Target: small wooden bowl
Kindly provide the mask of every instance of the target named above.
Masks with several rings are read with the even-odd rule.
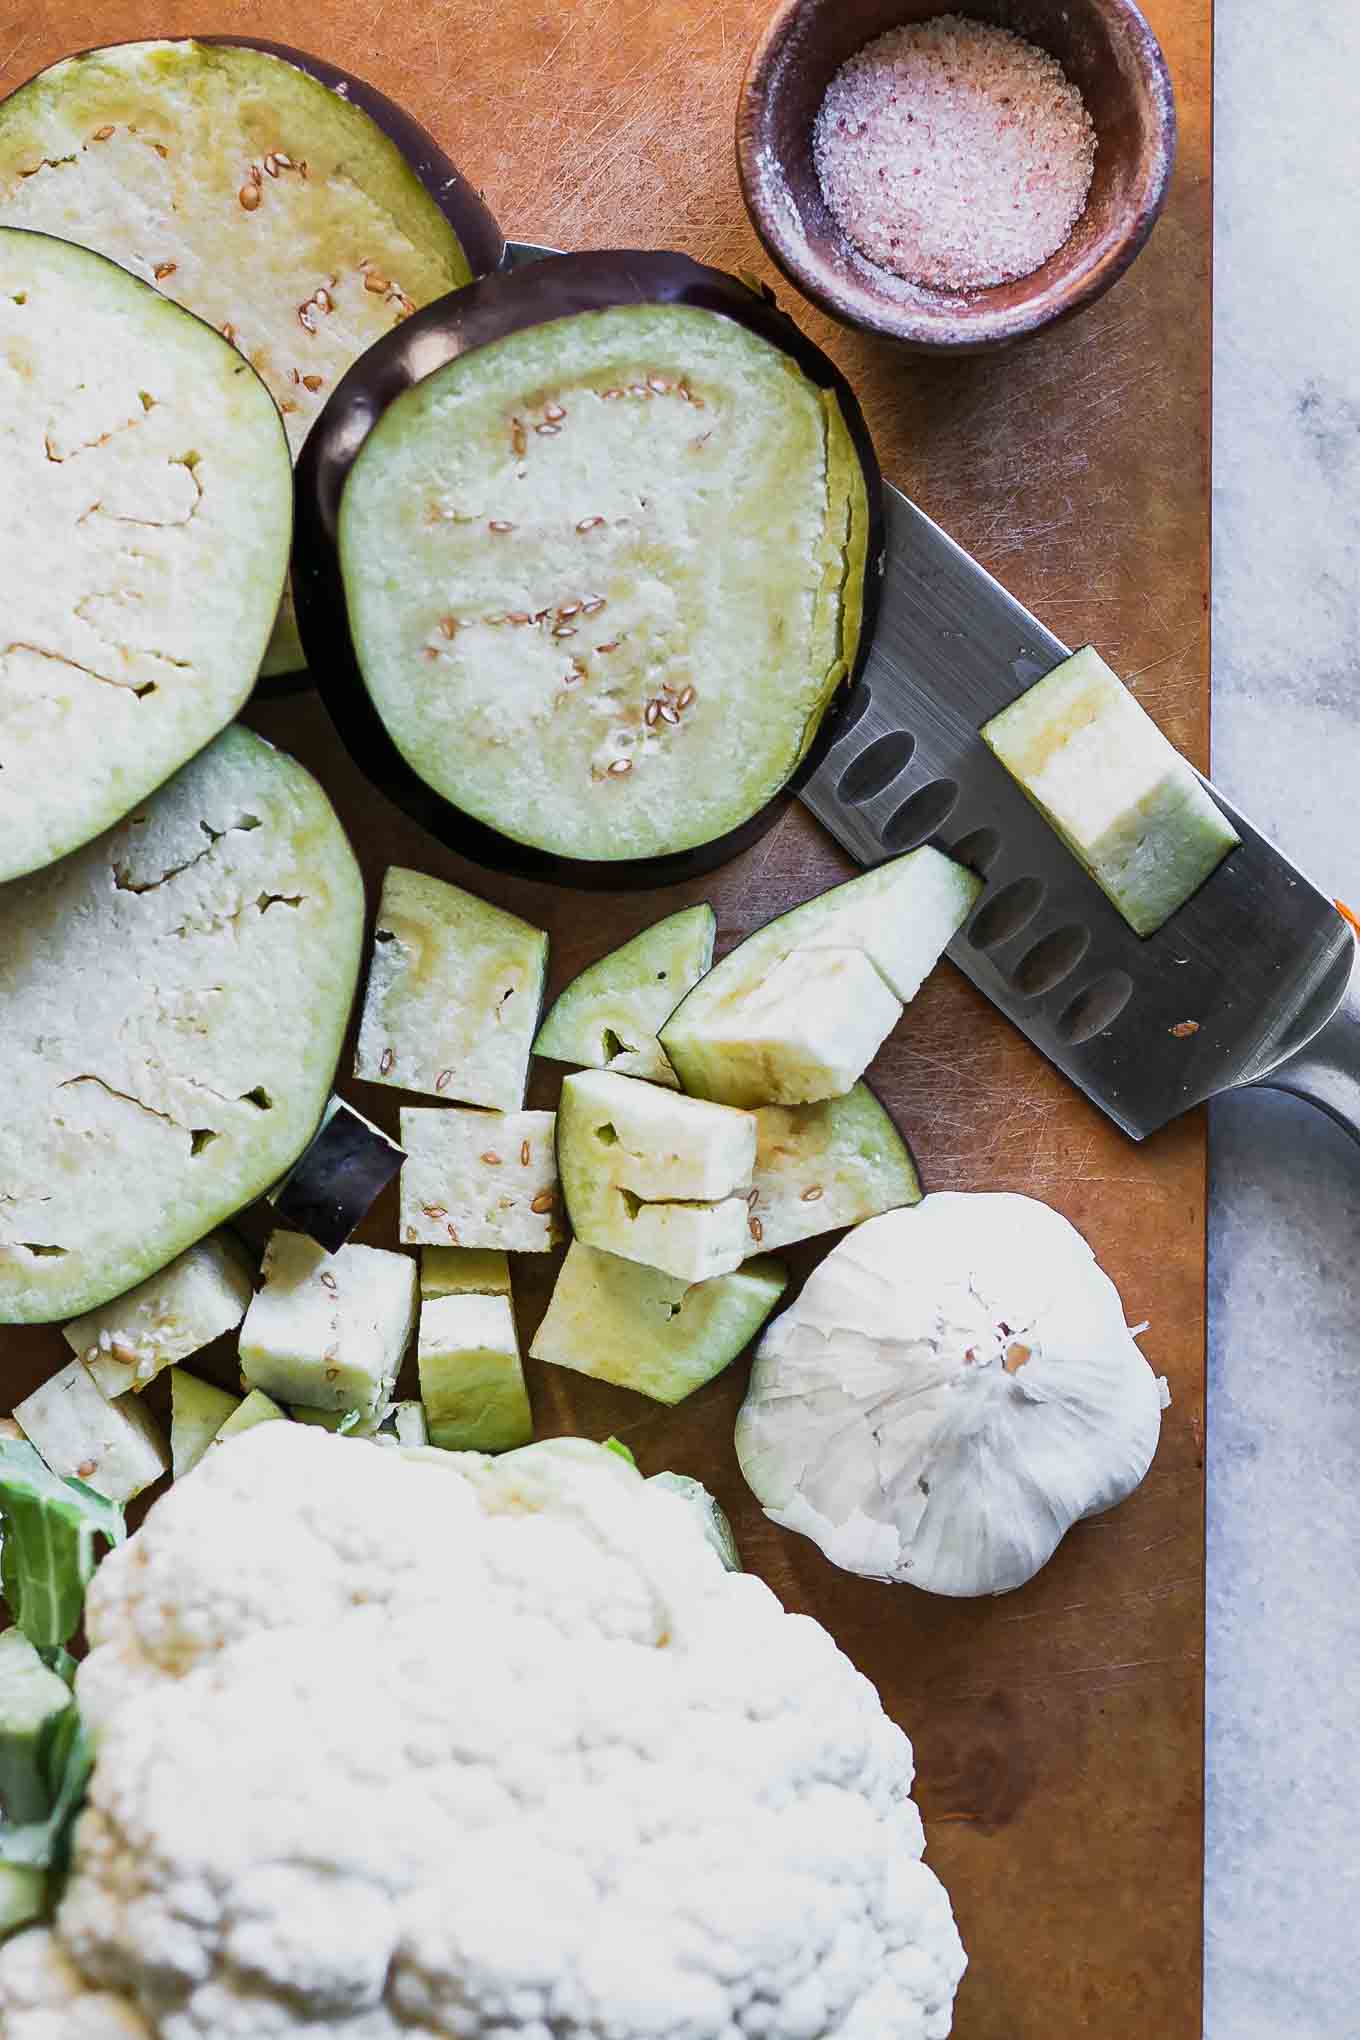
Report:
[[[754,226],[774,262],[798,289],[837,320],[922,351],[977,351],[1004,346],[1087,307],[1122,275],[1145,243],[1164,202],[1174,158],[1176,126],[1172,88],[1160,46],[1133,0],[780,0],[751,58],[737,105],[737,156],[744,198]],[[1082,94],[1098,135],[1094,174],[1086,209],[1065,244],[1029,277],[964,294],[951,294],[907,282],[872,263],[851,245],[825,204],[813,160],[812,127],[826,87],[846,59],[889,28],[955,12],[1013,30],[1051,53]]]

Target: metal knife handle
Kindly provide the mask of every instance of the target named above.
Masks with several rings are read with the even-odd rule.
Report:
[[[1285,1090],[1318,1107],[1355,1139],[1360,1142],[1360,944],[1358,942],[1347,991],[1331,1017],[1303,1046],[1255,1082],[1260,1086]]]

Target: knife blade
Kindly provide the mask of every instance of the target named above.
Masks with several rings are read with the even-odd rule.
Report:
[[[1242,844],[1157,934],[1139,938],[981,740],[980,726],[1070,653],[1067,647],[900,491],[887,485],[885,581],[873,645],[851,709],[854,719],[802,793],[806,804],[857,861],[868,866],[929,840],[978,870],[986,884],[974,914],[947,951],[952,961],[1053,1062],[1129,1134],[1139,1139],[1210,1095],[1263,1077],[1316,1034],[1345,997],[1356,945],[1339,911],[1214,788],[1207,788],[1242,836]]]

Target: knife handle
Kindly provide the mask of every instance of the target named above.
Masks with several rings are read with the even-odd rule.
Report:
[[[1256,1081],[1258,1085],[1290,1092],[1322,1110],[1356,1140],[1360,1142],[1360,942],[1356,942],[1352,969],[1346,993],[1329,1020],[1304,1045]],[[1354,930],[1360,925],[1350,911],[1338,903],[1339,910]]]

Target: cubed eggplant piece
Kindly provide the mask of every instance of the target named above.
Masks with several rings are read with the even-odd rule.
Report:
[[[1139,936],[1153,935],[1197,891],[1241,840],[1188,761],[1177,751],[1132,693],[1091,646],[1072,654],[982,727],[981,737]]]
[[[838,996],[819,1000],[814,979],[817,951],[859,951],[882,982],[883,1017],[888,1015],[887,997],[907,1005],[971,911],[983,885],[977,876],[928,844],[831,889],[757,929],[702,978],[660,1029],[659,1040],[687,1093],[744,1108],[819,1095],[800,1083],[812,1041],[829,1069],[835,1064],[847,1014]],[[799,1013],[796,996],[788,1005],[798,1025],[781,1039],[765,1038],[763,1059],[747,1052],[746,1014],[760,1026],[759,1006],[771,983],[784,982],[794,952],[802,952],[808,965],[809,1010]],[[851,1080],[864,1068],[862,1040]]]
[[[241,1405],[243,1398],[187,1373],[177,1366],[170,1373],[172,1405],[171,1430],[172,1476],[178,1481],[199,1463],[207,1449]]]
[[[529,1443],[533,1435],[532,1414],[524,1379],[512,1304],[508,1295],[447,1295],[422,1303],[418,1345],[419,1379],[431,1444],[442,1449],[493,1452],[509,1450]]]
[[[210,1443],[215,1447],[264,1423],[288,1420],[288,1413],[263,1391],[256,1388],[246,1395],[228,1416]]]
[[[542,1111],[500,1113],[434,1108],[402,1108],[402,1139],[409,1155],[401,1183],[401,1237],[406,1243],[544,1253],[562,1239],[561,1207],[555,1151],[555,1114]]]
[[[681,1401],[725,1369],[750,1342],[782,1294],[788,1277],[779,1262],[764,1257],[749,1261],[739,1271],[692,1283],[573,1241],[530,1351],[532,1357],[637,1391],[667,1405]]]
[[[103,1393],[110,1398],[142,1389],[163,1369],[185,1359],[241,1323],[253,1294],[255,1265],[241,1242],[229,1233],[219,1233],[193,1246],[133,1291],[62,1327],[65,1341],[84,1362]]]
[[[537,1056],[594,1067],[678,1089],[678,1081],[658,1041],[657,1032],[674,1008],[712,966],[717,919],[711,906],[702,904],[679,911],[652,925],[581,972],[558,997],[545,1018],[533,1045]]]
[[[502,1250],[428,1245],[419,1250],[419,1288],[422,1302],[447,1295],[477,1294],[510,1296],[512,1290],[507,1253]]]
[[[558,1114],[558,1163],[568,1218],[579,1241],[662,1271],[690,1284],[738,1268],[749,1247],[748,1205],[756,1146],[756,1125],[753,1115],[603,1071],[583,1071],[564,1080]]]
[[[75,1358],[15,1406],[14,1415],[23,1433],[52,1471],[63,1478],[77,1478],[111,1501],[126,1504],[170,1469],[170,1454],[157,1422],[139,1398],[128,1394],[112,1400],[104,1395],[81,1360]]]
[[[240,1359],[246,1384],[282,1401],[340,1415],[357,1410],[360,1422],[381,1420],[417,1318],[417,1268],[410,1256],[351,1243],[330,1256],[313,1241],[297,1233],[277,1231],[269,1239],[262,1270],[262,1285],[251,1303],[240,1336]]]
[[[751,1252],[774,1249],[919,1202],[923,1192],[909,1145],[868,1085],[861,1082],[843,1096],[803,1105],[757,1108],[757,1147],[750,1207]]]
[[[522,1105],[533,1039],[539,1021],[548,957],[548,937],[543,931],[467,891],[421,872],[391,866],[384,875],[355,1062],[356,1077],[456,1102],[510,1111]]]

